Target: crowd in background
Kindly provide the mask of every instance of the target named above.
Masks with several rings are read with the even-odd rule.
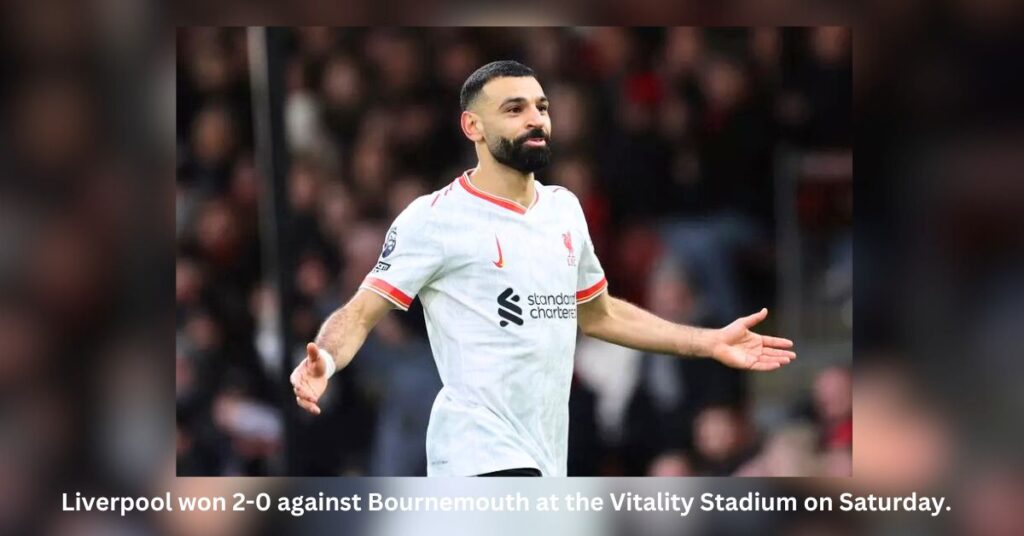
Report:
[[[176,339],[177,465],[178,475],[279,474],[285,441],[285,404],[293,401],[281,370],[293,367],[294,347],[284,364],[277,353],[279,330],[288,329],[297,345],[313,339],[323,319],[348,299],[377,260],[388,224],[412,199],[445,185],[476,162],[472,146],[458,130],[458,91],[468,74],[494,59],[515,59],[532,67],[551,102],[553,161],[537,180],[565,186],[579,197],[612,292],[670,320],[714,327],[777,301],[776,219],[794,215],[776,213],[777,161],[780,150],[848,150],[852,144],[851,111],[852,72],[849,31],[841,28],[740,30],[584,28],[446,29],[299,29],[291,31],[286,70],[285,128],[292,162],[287,177],[288,241],[295,254],[295,302],[286,318],[278,318],[275,292],[265,277],[259,227],[263,181],[256,168],[246,32],[242,29],[179,29],[177,45]],[[818,366],[812,384],[793,390],[772,419],[755,419],[760,401],[748,375],[710,362],[644,354],[583,337],[578,346],[570,406],[569,475],[849,475],[852,438],[851,381],[848,363]],[[422,311],[415,306],[409,313],[391,313],[378,325],[350,367],[333,379],[319,418],[303,418],[289,448],[303,451],[302,474],[425,475],[424,435],[430,408],[440,384],[423,327]],[[828,266],[851,261],[849,237],[830,228],[843,216],[810,220],[829,253],[806,264]],[[804,212],[826,203],[810,195],[797,201]]]

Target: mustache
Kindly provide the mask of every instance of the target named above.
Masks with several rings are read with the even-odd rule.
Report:
[[[518,137],[514,140],[516,145],[521,145],[525,143],[528,139],[533,138],[543,138],[545,142],[549,142],[549,136],[543,130],[538,128],[539,129],[533,129],[529,131],[523,135]]]

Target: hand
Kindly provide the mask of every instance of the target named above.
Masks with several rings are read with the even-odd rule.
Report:
[[[775,370],[796,358],[796,353],[785,349],[793,347],[793,342],[787,339],[760,335],[749,330],[767,317],[767,309],[763,309],[757,313],[737,319],[728,325],[714,332],[711,357],[727,366],[740,369],[763,371]]]
[[[311,342],[307,344],[307,356],[294,370],[290,376],[290,380],[299,406],[315,415],[322,414],[317,402],[326,389],[328,380],[327,373],[326,356],[322,355],[316,344]]]

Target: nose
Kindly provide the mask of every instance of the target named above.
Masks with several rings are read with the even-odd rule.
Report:
[[[526,127],[529,129],[540,128],[542,129],[545,124],[544,117],[536,106],[531,106],[526,117]]]

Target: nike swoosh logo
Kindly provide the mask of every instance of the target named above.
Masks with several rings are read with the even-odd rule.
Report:
[[[492,261],[494,265],[498,268],[503,268],[504,266],[503,256],[501,247],[500,242],[496,235],[495,238],[499,257],[497,261]]]

